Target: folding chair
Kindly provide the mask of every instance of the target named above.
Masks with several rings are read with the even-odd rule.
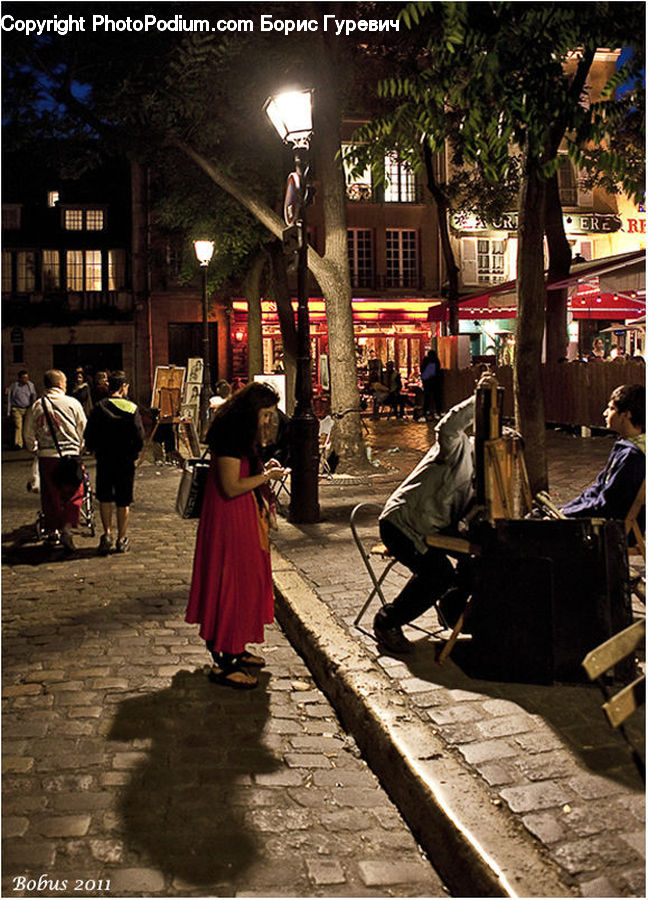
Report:
[[[287,499],[286,502],[289,504],[291,496],[289,482],[290,474],[285,474],[282,479],[273,483],[273,488],[278,508],[283,506],[282,499],[282,495],[285,494]]]
[[[350,520],[350,525],[353,537],[373,586],[371,591],[362,606],[353,624],[360,629],[360,622],[376,595],[384,607],[387,603],[382,586],[387,576],[398,560],[391,555],[385,545],[381,542],[373,542],[367,551],[359,534],[356,520],[359,513],[369,510],[379,513],[382,509],[381,505],[369,502],[363,502],[355,506],[351,513]],[[409,622],[409,627],[428,635],[436,636],[439,632],[433,632]],[[383,565],[381,571],[376,567]],[[408,571],[408,577],[412,574]]]
[[[363,502],[355,506],[350,515],[350,525],[353,537],[367,571],[373,584],[373,588],[355,619],[353,624],[357,627],[376,594],[384,607],[387,603],[382,588],[383,582],[390,571],[397,561],[382,543],[374,543],[367,552],[359,535],[356,520],[359,513],[371,510],[378,512],[382,511],[382,506],[369,502]],[[381,572],[377,572],[372,561],[372,556],[377,562],[382,561],[384,565]]]
[[[334,420],[330,415],[326,415],[319,423],[319,474],[332,479],[332,472],[329,464],[328,459],[333,449],[331,438],[331,434],[334,424]]]
[[[581,662],[590,680],[596,680],[605,699],[602,708],[611,726],[619,731],[630,748],[633,760],[645,784],[645,764],[627,733],[624,724],[633,712],[645,703],[645,675],[634,676],[636,672],[634,654],[641,641],[645,639],[645,620],[639,620],[589,652]],[[627,658],[630,664],[631,681],[614,694],[606,680],[606,673]]]

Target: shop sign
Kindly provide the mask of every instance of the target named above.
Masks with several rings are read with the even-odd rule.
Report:
[[[608,234],[619,231],[622,225],[621,219],[617,215],[593,213],[589,214],[575,214],[563,215],[563,222],[566,233]],[[469,231],[518,231],[518,212],[503,213],[500,218],[491,222],[487,222],[481,218],[472,214],[459,213],[453,214],[451,222],[454,229],[464,232]],[[641,233],[645,231],[645,221]],[[638,227],[636,221],[634,227]]]

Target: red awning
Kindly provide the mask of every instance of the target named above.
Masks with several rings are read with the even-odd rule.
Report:
[[[569,305],[575,319],[607,319],[622,320],[635,318],[645,313],[645,293],[643,297],[638,296],[634,298],[618,294],[584,291],[578,293],[570,298]]]
[[[572,265],[571,275],[566,279],[545,285],[547,289],[567,288],[576,289],[575,295],[570,298],[570,306],[575,318],[625,319],[637,317],[645,312],[645,289],[632,291],[599,292],[599,278],[604,277],[607,285],[617,274],[620,280],[628,271],[635,271],[645,265],[646,251],[640,250]],[[485,290],[467,297],[459,301],[459,319],[496,319],[515,318],[517,313],[516,299],[503,298],[498,303],[498,295],[516,292],[517,280],[512,280],[489,287]],[[444,321],[436,317],[431,321]]]

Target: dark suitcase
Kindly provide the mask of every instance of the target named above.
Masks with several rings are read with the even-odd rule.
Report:
[[[632,622],[625,532],[622,522],[591,519],[566,520],[500,520],[493,526],[485,525],[476,540],[482,545],[482,550],[469,618],[466,627],[473,639],[465,649],[466,659],[461,662],[475,677],[537,683],[587,680],[580,663],[587,652]]]

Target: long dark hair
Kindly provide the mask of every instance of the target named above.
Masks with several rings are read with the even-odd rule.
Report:
[[[226,434],[229,445],[235,446],[242,456],[256,456],[258,452],[258,415],[260,410],[277,405],[280,398],[274,388],[264,382],[252,382],[236,392],[219,407],[207,434],[206,440],[211,450],[215,451]]]

